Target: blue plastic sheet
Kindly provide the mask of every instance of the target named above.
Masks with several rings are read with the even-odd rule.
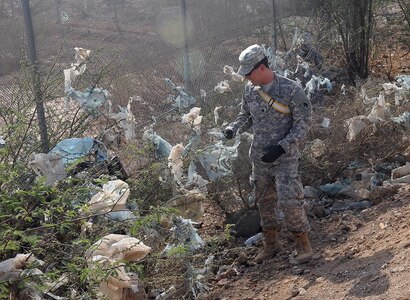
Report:
[[[66,139],[58,143],[49,153],[59,154],[62,157],[64,164],[69,164],[82,157],[86,156],[95,152],[96,157],[96,161],[104,161],[108,159],[107,155],[107,151],[104,145],[100,142],[94,139],[89,137],[83,138],[76,138]]]

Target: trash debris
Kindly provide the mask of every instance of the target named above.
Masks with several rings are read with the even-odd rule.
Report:
[[[183,168],[182,152],[184,151],[184,147],[181,143],[172,147],[170,154],[168,158],[168,167],[171,168],[171,172],[174,176],[175,181],[177,182],[181,182],[183,174],[182,166]]]
[[[212,272],[212,268],[215,257],[213,254],[206,259],[204,263],[204,267],[199,269],[194,269],[195,273],[198,274],[202,275],[206,275]]]
[[[396,81],[402,86],[406,89],[409,90],[410,90],[410,75],[406,74],[408,75],[401,74],[396,77]]]
[[[191,108],[190,112],[182,116],[181,121],[184,124],[189,124],[192,128],[193,130],[198,132],[200,128],[200,125],[202,120],[202,116],[199,115],[202,108],[194,107],[192,108]]]
[[[321,123],[321,126],[324,128],[329,128],[330,124],[330,119],[325,117],[325,119],[324,117]]]
[[[5,140],[4,140],[3,136],[0,136],[0,148],[4,147],[6,144]]]
[[[223,73],[231,77],[232,80],[238,82],[243,82],[244,78],[240,75],[236,73],[232,67],[228,65],[225,65],[223,68]]]
[[[54,153],[50,153],[46,154],[42,153],[36,154],[37,153],[32,153],[29,158],[28,166],[33,169],[35,173],[39,176],[44,176],[46,179],[44,185],[49,187],[53,186],[60,180],[67,178],[67,173],[64,166],[64,162],[62,158],[59,154]]]
[[[95,155],[95,161],[99,162],[108,160],[107,154],[107,150],[104,144],[99,141],[89,137],[83,138],[75,138],[65,139],[58,143],[54,148],[50,150],[49,154],[56,154],[62,157],[63,161],[65,165],[75,162],[76,160],[85,156]]]
[[[332,207],[328,208],[329,213],[330,212],[339,212],[347,210],[360,210],[368,208],[372,206],[373,206],[373,202],[367,200],[363,200],[361,201],[338,201],[334,203]]]
[[[203,102],[205,102],[207,95],[206,91],[202,89],[200,89],[200,95],[202,99]]]
[[[178,96],[170,95],[169,98],[170,99],[174,102],[173,106],[180,109],[187,108],[195,104],[196,102],[195,98],[189,95],[188,94],[183,86],[176,86],[170,79],[166,78],[164,80],[172,89],[178,93]]]
[[[90,266],[97,268],[110,269],[115,271],[115,275],[109,275],[106,281],[101,282],[98,291],[100,294],[110,300],[135,299],[136,294],[146,294],[138,280],[138,276],[133,273],[127,273],[124,266],[120,261],[135,262],[140,261],[150,252],[151,248],[147,246],[141,241],[133,237],[125,235],[113,234],[109,234],[96,242],[86,251],[85,256]],[[134,297],[132,298],[123,297],[128,294]],[[146,299],[144,297],[136,299]]]
[[[87,89],[83,92],[75,90],[74,88],[70,87],[67,92],[67,100],[73,100],[79,103],[81,107],[86,109],[94,115],[99,115],[98,109],[103,105],[108,103],[107,101],[110,95],[108,90],[96,87],[91,87]]]
[[[218,124],[219,116],[219,111],[220,111],[222,107],[220,106],[218,106],[214,108],[214,120],[216,125]]]
[[[101,256],[116,260],[124,260],[130,262],[134,262],[142,260],[145,256],[149,254],[151,248],[147,246],[140,240],[130,236],[126,235],[110,234],[105,236],[96,242],[87,250],[85,255],[87,259],[91,259],[96,256]]]
[[[398,117],[392,117],[391,120],[396,123],[399,124],[408,130],[410,129],[410,112],[404,112],[403,114]]]
[[[375,173],[370,179],[370,189],[373,190],[378,186],[381,186],[385,177],[385,175],[381,173]]]
[[[345,84],[342,84],[341,89],[341,94],[345,96],[346,94],[346,88]]]
[[[399,106],[400,105],[401,105],[403,101],[404,103],[406,90],[404,87],[400,87],[395,84],[397,83],[385,83],[382,85],[385,91],[386,95],[393,93],[395,94],[395,105]]]
[[[204,242],[198,234],[196,229],[193,226],[195,223],[188,219],[185,219],[181,217],[177,217],[173,220],[174,226],[172,229],[174,237],[180,244],[188,246],[190,251],[194,251],[199,249],[206,244]],[[167,254],[170,250],[177,246],[174,245],[167,245],[163,252],[163,253]]]
[[[76,76],[82,75],[85,71],[86,70],[86,66],[85,61],[89,58],[91,51],[86,49],[76,47],[74,48],[75,52],[75,58],[76,62],[71,64],[71,67],[67,69],[64,69],[65,85],[65,90],[66,94],[70,90],[72,81],[74,80]]]
[[[167,202],[167,206],[174,207],[180,211],[182,217],[194,220],[198,220],[204,213],[204,208],[203,204],[206,199],[205,195],[197,189],[193,189],[188,191],[183,191],[182,195],[177,195],[173,197]]]
[[[229,91],[229,92],[233,92],[232,91],[230,88],[229,83],[225,80],[220,82],[214,87],[214,91],[218,92],[218,93],[222,94]]]
[[[30,264],[35,263],[43,266],[44,262],[35,258],[31,253],[26,254],[18,254],[13,258],[8,259],[4,261],[0,262],[0,282],[14,281],[19,279],[22,272],[24,268]]]
[[[135,299],[135,293],[139,292],[141,288],[139,286],[138,278],[136,274],[127,273],[125,269],[124,264],[119,264],[116,260],[108,258],[107,256],[96,255],[91,258],[88,263],[91,268],[100,269],[106,269],[111,270],[110,275],[108,275],[106,279],[100,283],[97,292],[98,298],[104,298],[108,300],[118,300],[129,299],[124,295],[130,294],[134,297],[130,299]]]
[[[170,143],[165,140],[158,135],[157,136],[156,132],[151,128],[144,131],[143,135],[143,139],[149,141],[151,141],[155,148],[155,155],[157,159],[166,158],[168,158],[170,155],[172,147]]]
[[[305,88],[304,90],[307,91],[307,96],[310,100],[311,98],[311,96],[314,92],[319,91],[321,86],[325,86],[326,90],[331,93],[333,86],[329,79],[328,78],[324,78],[313,75],[309,82],[306,83]]]
[[[400,183],[410,183],[410,162],[407,162],[406,165],[403,166],[392,170],[391,177],[391,181],[393,184]]]
[[[165,300],[169,299],[175,294],[177,290],[176,290],[175,286],[172,285],[169,289],[163,292],[156,297],[155,300]]]
[[[119,106],[119,110],[121,110],[117,113],[112,113],[110,108],[108,117],[116,120],[117,124],[120,129],[124,130],[125,141],[128,142],[134,139],[135,137],[135,118],[132,112],[131,107],[131,103],[133,102],[133,98],[131,96],[128,102],[127,107],[123,107]]]
[[[369,98],[366,91],[364,87],[362,85],[361,89],[360,96],[362,99],[363,103],[367,105],[372,103],[376,102],[378,98],[377,97],[373,97]]]
[[[194,299],[197,298],[197,294],[202,294],[210,291],[210,287],[209,287],[201,281],[205,280],[205,276],[199,272],[203,271],[201,270],[197,270],[193,268],[191,264],[189,264],[187,268],[187,275],[189,283],[190,288],[194,297]],[[213,257],[209,257],[205,262],[205,270],[210,268],[210,264],[211,265],[213,261]]]
[[[208,191],[207,190],[206,186],[208,183],[208,181],[202,178],[202,176],[197,173],[195,164],[191,161],[188,171],[187,184],[187,185],[197,187],[199,192],[203,194],[204,195],[206,195]]]
[[[108,213],[107,214],[108,217],[113,220],[118,221],[136,220],[138,218],[129,210],[119,210],[115,211],[112,211]]]
[[[122,210],[126,210],[125,205],[129,196],[130,192],[129,188],[127,183],[121,180],[114,180],[107,183],[103,185],[102,191],[93,196],[88,203],[90,206],[90,211],[94,213],[97,212],[101,213],[106,212],[117,211]]]
[[[109,161],[107,166],[108,172],[109,175],[117,177],[118,179],[125,180],[129,177],[128,176],[127,172],[124,167],[121,161],[118,156],[113,156]]]
[[[324,192],[328,194],[333,196],[339,193],[348,187],[350,187],[352,182],[350,180],[346,179],[338,181],[337,181],[334,183],[330,183],[323,185],[319,186],[319,189]]]
[[[247,239],[244,243],[246,246],[250,246],[255,245],[255,244],[263,239],[263,233],[261,232]]]
[[[368,120],[373,123],[386,121],[385,120],[385,114],[386,110],[385,105],[385,98],[383,94],[381,93],[380,93],[376,102],[375,102],[371,112],[370,113],[367,117]]]
[[[208,147],[204,151],[198,158],[199,161],[203,167],[210,181],[214,181],[225,176],[232,174],[231,167],[232,161],[237,158],[238,153],[237,149],[240,143],[240,138],[235,141],[234,146],[226,146],[222,144],[222,141]]]
[[[310,149],[309,153],[313,158],[317,158],[322,156],[325,154],[327,147],[325,143],[321,140],[320,139],[316,139],[312,141],[307,145]]]
[[[367,127],[368,123],[368,119],[366,116],[360,115],[351,118],[345,121],[346,126],[348,126],[348,130],[347,137],[348,141],[353,141],[356,137],[363,129]]]

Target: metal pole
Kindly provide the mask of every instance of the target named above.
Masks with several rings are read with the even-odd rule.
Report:
[[[277,42],[277,12],[276,1],[274,0],[272,0],[273,13],[272,32],[272,44],[273,60],[273,64],[276,68],[276,60]]]
[[[185,0],[180,0],[181,18],[181,26],[183,37],[183,74],[185,85],[186,90],[189,91],[192,83],[191,78],[190,62],[189,55],[188,41],[187,34],[188,36],[187,27],[186,7],[186,3]]]
[[[34,94],[36,105],[36,109],[38,121],[40,132],[40,138],[42,146],[42,151],[46,154],[49,150],[49,144],[45,112],[43,104],[41,88],[39,71],[37,61],[35,42],[34,32],[32,22],[31,12],[29,0],[21,0],[24,18],[25,29],[27,42],[28,54],[31,67],[34,90]]]
[[[57,17],[56,22],[57,24],[61,24],[62,23],[61,16],[61,1],[63,0],[55,0],[56,8],[56,19]]]

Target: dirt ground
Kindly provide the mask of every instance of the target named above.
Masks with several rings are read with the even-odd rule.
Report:
[[[217,275],[212,283],[212,291],[202,299],[292,299],[398,299],[402,300],[410,299],[410,289],[408,285],[410,281],[410,223],[409,219],[410,207],[410,188],[407,184],[394,197],[382,199],[380,204],[360,212],[348,211],[333,214],[321,219],[311,219],[311,239],[315,252],[314,260],[305,265],[293,266],[288,259],[293,244],[287,232],[282,232],[281,240],[285,249],[280,255],[259,265],[255,265],[252,261],[259,247],[245,247],[231,248],[233,260],[231,266],[233,270],[227,277]]]

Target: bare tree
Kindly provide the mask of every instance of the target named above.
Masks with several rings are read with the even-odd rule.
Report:
[[[359,1],[353,0],[330,0],[326,1],[322,1],[322,5],[335,26],[341,38],[343,44],[346,62],[347,62],[349,75],[353,84],[355,81],[355,77],[365,78],[369,75],[368,63],[373,31],[373,11],[375,6],[376,0],[363,0]]]

